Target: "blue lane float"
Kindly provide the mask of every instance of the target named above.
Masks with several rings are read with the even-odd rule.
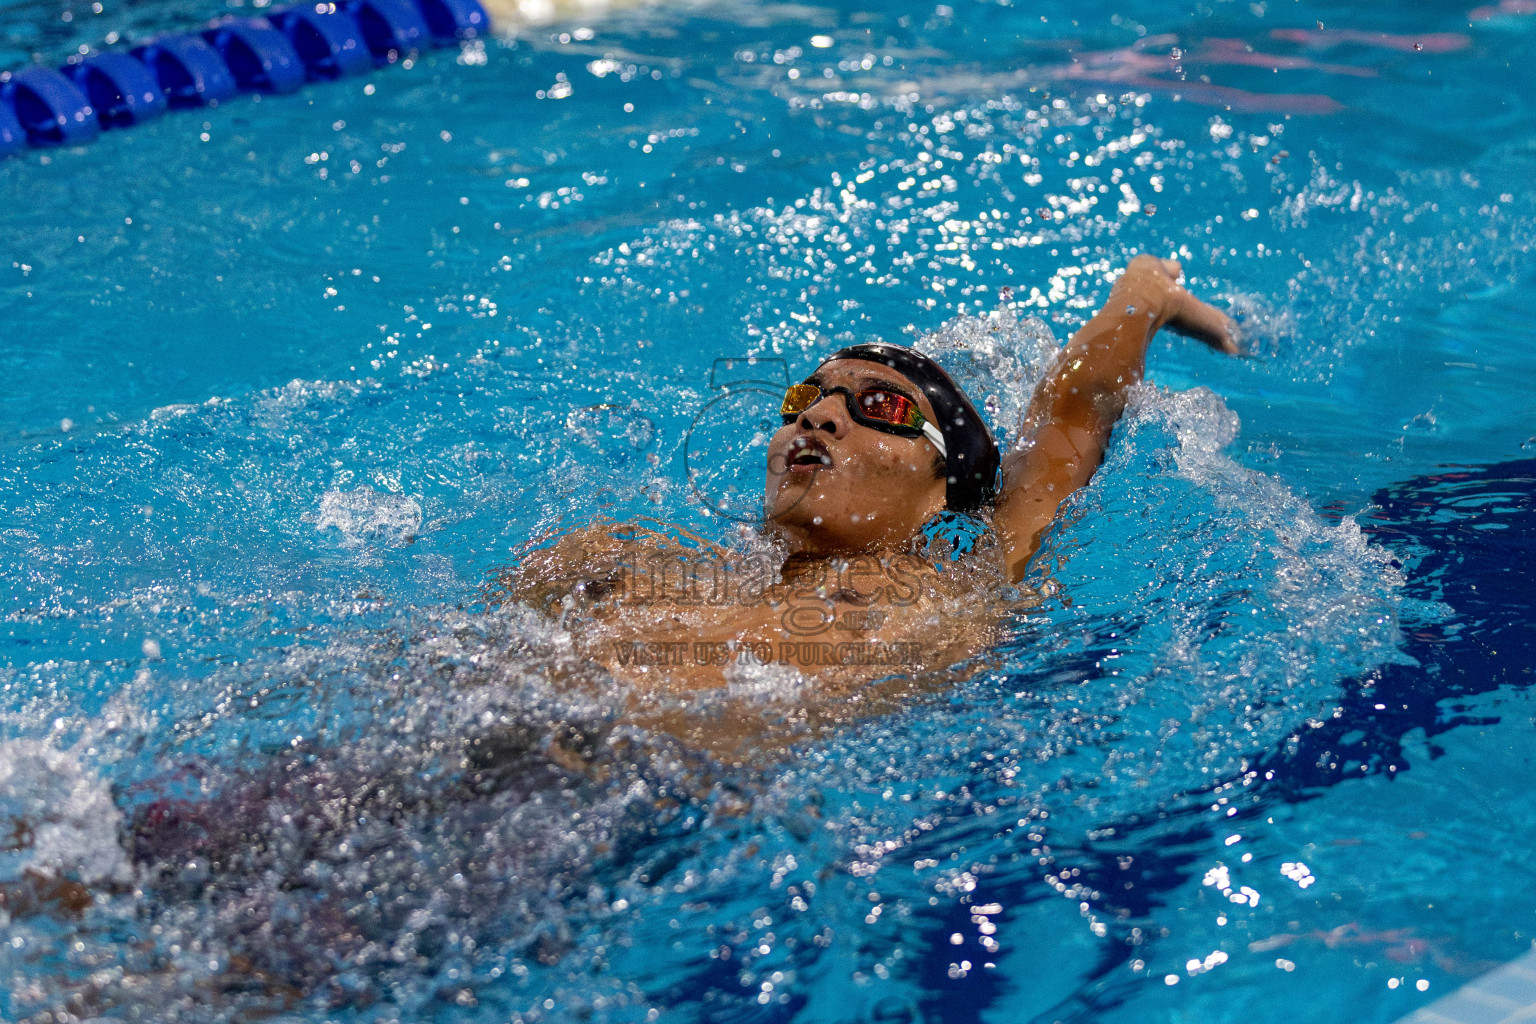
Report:
[[[489,26],[486,14],[478,0],[420,0],[420,10],[434,39],[441,42],[449,42],[459,39],[474,38],[488,30]]]
[[[34,145],[53,145],[85,141],[95,136],[100,130],[98,119],[85,93],[60,71],[42,67],[30,67],[14,74],[4,88],[8,101],[29,142]]]
[[[36,66],[0,76],[0,158],[25,147],[77,143],[94,137],[102,129],[141,123],[171,108],[209,107],[243,92],[289,93],[301,87],[306,80],[332,80],[393,63],[421,49],[479,37],[491,30],[490,20],[479,0],[322,0],[278,10],[265,17],[223,20],[196,34],[164,36],[126,52],[105,52],[72,61],[59,70]]]
[[[304,65],[307,76],[313,80],[328,80],[362,72],[373,68],[373,58],[364,41],[361,28],[352,16],[327,3],[313,6],[294,7],[272,13],[268,19],[289,38]]]
[[[433,42],[432,34],[419,8],[409,0],[343,0],[340,6],[355,18],[362,30],[365,43],[376,62],[380,64],[391,63]]]
[[[217,52],[227,66],[240,90],[282,94],[297,90],[307,78],[301,58],[288,37],[263,17],[222,23],[204,32],[203,37]]]
[[[238,88],[235,78],[216,50],[199,36],[167,36],[135,49],[132,54],[146,64],[155,75],[171,108],[189,108],[218,103],[237,94]]]
[[[136,124],[162,114],[167,106],[166,98],[156,78],[146,65],[125,53],[109,52],[95,55],[79,63],[65,66],[62,70],[86,95],[102,127],[107,128]]]

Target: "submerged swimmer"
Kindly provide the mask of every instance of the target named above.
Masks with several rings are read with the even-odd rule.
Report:
[[[783,424],[768,445],[762,545],[756,553],[726,550],[670,527],[598,524],[576,529],[522,561],[506,595],[562,617],[581,653],[632,685],[637,716],[714,747],[730,726],[689,724],[679,709],[693,693],[720,689],[794,696],[802,709],[808,696],[872,699],[867,682],[944,670],[986,649],[1030,561],[1064,501],[1087,483],[1099,465],[1130,388],[1143,378],[1148,343],[1165,326],[1225,353],[1237,352],[1228,318],[1181,287],[1179,263],[1143,255],[1130,262],[1102,308],[1061,351],[1032,396],[1015,449],[1003,455],[970,399],[933,360],[912,348],[882,343],[857,345],[835,353],[783,396]]]

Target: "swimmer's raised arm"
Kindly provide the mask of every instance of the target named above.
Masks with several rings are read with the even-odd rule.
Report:
[[[1002,479],[994,521],[1003,546],[1004,570],[1017,582],[1062,502],[1089,480],[1101,462],[1113,428],[1124,410],[1128,389],[1143,378],[1148,343],[1164,325],[1228,354],[1237,354],[1230,322],[1222,313],[1193,296],[1177,283],[1182,271],[1177,262],[1144,255],[1134,258],[1116,282],[1103,308],[1069,341],[1038,386],[1025,417],[1021,445],[1002,460]]]

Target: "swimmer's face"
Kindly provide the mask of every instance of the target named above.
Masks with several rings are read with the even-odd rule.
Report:
[[[845,394],[827,394],[774,434],[768,449],[765,507],[770,523],[785,536],[793,550],[814,553],[868,550],[905,543],[945,505],[946,477],[942,457],[927,438],[900,436],[855,422],[849,412]],[[849,359],[829,362],[805,381],[824,388],[842,387],[854,392],[871,388],[897,391],[916,401],[926,419],[937,421],[928,397],[905,376],[878,362]]]

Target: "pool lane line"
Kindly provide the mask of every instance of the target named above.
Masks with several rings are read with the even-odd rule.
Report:
[[[165,35],[126,51],[116,50],[72,58],[58,69],[40,65],[0,74],[0,158],[28,148],[84,143],[104,131],[142,123],[170,110],[210,107],[243,93],[288,94],[308,82],[333,80],[391,64],[425,48],[451,45],[490,33],[491,23],[479,0],[338,0],[334,2],[302,3],[261,16],[220,18],[201,32]]]

